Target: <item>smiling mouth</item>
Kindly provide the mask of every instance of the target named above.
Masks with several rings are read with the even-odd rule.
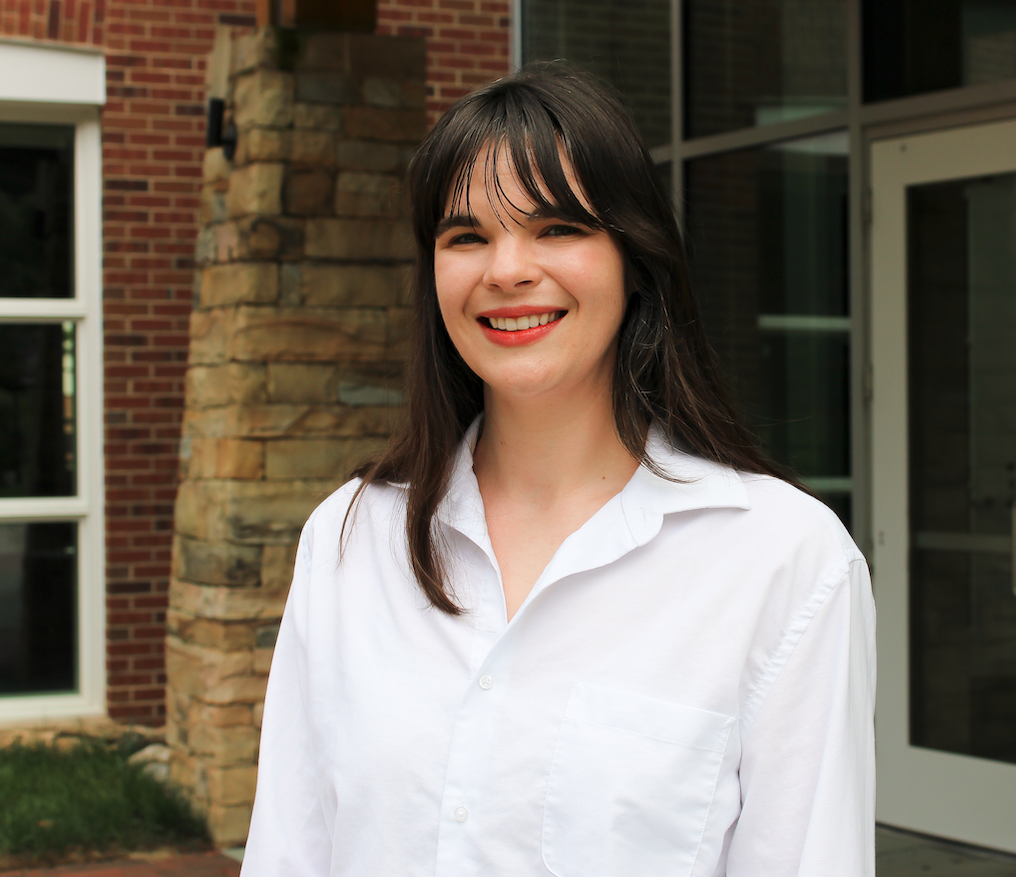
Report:
[[[481,319],[492,329],[509,332],[519,331],[549,324],[563,317],[566,311],[552,311],[547,313],[529,315],[517,317],[482,317]]]

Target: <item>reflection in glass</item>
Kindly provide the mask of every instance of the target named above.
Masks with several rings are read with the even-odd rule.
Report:
[[[667,161],[656,164],[656,170],[665,191],[672,194],[673,192],[673,162]]]
[[[793,469],[849,523],[851,508],[848,279],[847,274],[847,137],[843,132],[697,159],[687,163],[686,185],[690,258],[694,285],[702,305],[704,324],[724,372],[749,421],[772,456]]]
[[[685,98],[686,102],[685,137],[694,138],[809,116],[844,108],[847,95],[846,62],[846,0],[762,0],[750,4],[740,0],[684,0]]]
[[[75,325],[69,322],[47,324],[0,324],[0,497],[68,496],[76,493],[75,360]]]
[[[0,523],[0,695],[71,691],[76,688],[76,576],[77,526],[70,522],[42,523]]]
[[[19,297],[68,298],[74,295],[72,281],[72,188],[74,128],[70,126],[35,125],[0,123],[0,297]]]
[[[623,96],[650,148],[671,143],[671,121],[670,0],[522,0],[522,55],[525,62],[562,60],[589,70],[612,84]]]
[[[908,191],[908,304],[911,567],[911,743],[929,748],[1016,763],[1016,603],[1012,563],[1016,485],[1016,259],[1016,175],[913,186]]]
[[[1016,77],[1016,2],[1012,0],[869,0],[864,5],[864,91],[867,102],[888,99]]]

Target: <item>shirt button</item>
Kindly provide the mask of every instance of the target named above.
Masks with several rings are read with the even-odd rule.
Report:
[[[455,809],[454,814],[455,819],[460,822],[465,822],[468,818],[469,814],[467,808],[463,806],[460,806]]]
[[[494,682],[493,678],[489,675],[483,675],[479,680],[479,684],[482,689],[487,690],[492,689]]]

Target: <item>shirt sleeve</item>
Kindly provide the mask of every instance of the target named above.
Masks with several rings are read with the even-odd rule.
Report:
[[[873,719],[875,687],[874,607],[866,563],[859,559],[850,564],[849,571],[830,589],[794,643],[793,623],[786,642],[789,653],[750,726],[743,732],[740,774],[742,809],[728,849],[727,877],[875,877],[874,838],[875,766]]]
[[[279,877],[284,874],[304,877],[325,877],[329,874],[332,842],[321,799],[320,777],[308,714],[306,631],[310,558],[309,522],[298,550],[294,576],[273,655],[264,705],[255,801],[240,877]]]

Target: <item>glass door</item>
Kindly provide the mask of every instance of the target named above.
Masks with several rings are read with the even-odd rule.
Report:
[[[879,614],[880,685],[877,730],[880,820],[895,825],[1016,852],[1016,568],[1013,549],[1016,538],[1016,120],[877,142],[872,146],[872,281],[874,578]]]

